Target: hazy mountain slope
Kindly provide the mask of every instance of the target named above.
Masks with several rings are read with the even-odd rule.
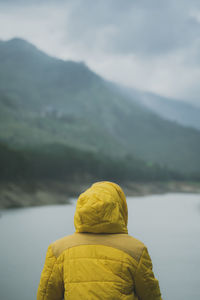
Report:
[[[153,93],[144,92],[130,88],[122,87],[121,86],[120,90],[123,94],[127,96],[134,101],[136,101],[160,116],[168,120],[173,121],[185,126],[194,128],[200,130],[200,107],[196,107],[191,104],[185,102],[180,100],[180,101],[157,95]],[[115,87],[118,89],[120,88]]]
[[[151,109],[158,114],[163,117],[170,120],[175,121],[182,125],[192,127],[197,129],[200,130],[200,108],[191,105],[180,101],[168,99],[168,98],[149,93],[145,93],[142,98],[142,103],[143,103],[150,109]]]
[[[78,63],[56,59],[48,56],[27,42],[19,39],[14,39],[7,42],[0,42],[0,117],[1,127],[0,140],[18,145],[30,145],[50,143],[59,143],[74,146],[79,148],[107,154],[114,156],[123,156],[127,154],[132,154],[150,162],[157,162],[179,170],[192,171],[198,171],[200,167],[200,133],[195,130],[182,127],[172,122],[164,120],[149,110],[118,91],[112,89],[110,85],[100,77],[87,68],[83,63]]]

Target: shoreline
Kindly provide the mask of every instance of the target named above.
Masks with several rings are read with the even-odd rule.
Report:
[[[60,182],[50,181],[52,182],[32,183],[22,182],[18,183],[14,182],[6,183],[0,183],[0,209],[22,208],[26,207],[43,206],[47,205],[64,204],[70,204],[70,198],[75,198],[92,184],[92,182],[87,183],[67,182]],[[128,182],[120,184],[124,191],[127,197],[139,197],[156,194],[177,193],[193,193],[200,194],[200,182],[190,182],[172,181],[167,182]]]
[[[136,183],[134,182],[126,183],[124,187],[124,191],[126,195],[127,196],[131,197],[153,195],[159,195],[170,193],[191,193],[200,194],[200,182],[194,182],[174,181],[170,181],[166,182],[154,182]]]

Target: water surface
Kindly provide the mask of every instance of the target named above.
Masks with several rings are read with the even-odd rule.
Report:
[[[159,281],[164,300],[200,300],[200,196],[192,194],[167,194],[161,195],[132,198],[128,198],[129,218],[129,234],[143,241],[148,247],[154,266],[154,271]],[[75,208],[75,202],[71,205],[49,206],[43,207],[9,210],[1,212],[0,223],[0,299],[5,300],[35,300],[41,271],[44,263],[45,255],[49,243],[64,236],[74,232],[73,219]]]

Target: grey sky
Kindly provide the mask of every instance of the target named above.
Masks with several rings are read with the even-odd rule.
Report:
[[[162,95],[183,99],[200,105],[200,25],[200,1],[189,0],[104,0],[38,0],[34,1],[28,0],[0,0],[0,39],[8,39],[16,36],[24,38],[33,43],[41,49],[52,55],[66,59],[84,61],[95,71],[107,78],[133,87],[158,93]]]

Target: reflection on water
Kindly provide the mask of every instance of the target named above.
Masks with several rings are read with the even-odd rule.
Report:
[[[148,247],[153,261],[155,273],[159,280],[164,300],[200,300],[200,288],[199,284],[200,272],[200,216],[199,212],[200,202],[200,196],[189,194],[169,194],[128,199],[129,215],[129,233],[144,242]],[[45,253],[49,243],[63,236],[74,232],[73,221],[73,217],[75,209],[75,203],[72,205],[54,206],[2,211],[0,221],[0,267],[0,299],[5,300],[35,300],[40,273],[44,262]]]

